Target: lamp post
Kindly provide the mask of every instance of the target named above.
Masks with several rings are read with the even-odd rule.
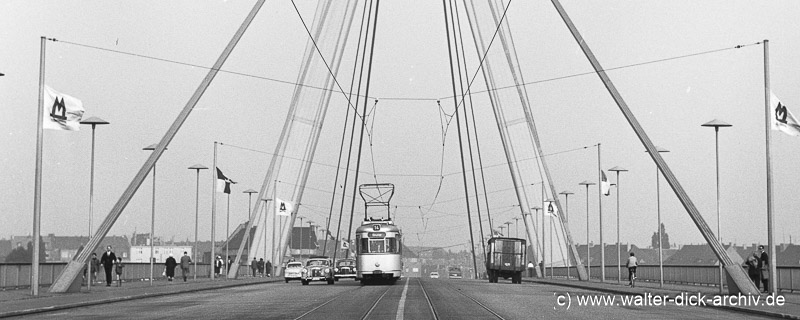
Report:
[[[258,191],[252,189],[248,189],[244,191],[243,192],[243,193],[247,193],[249,197],[248,198],[248,221],[253,217],[252,210],[252,194],[254,193],[258,193]],[[244,247],[248,248],[248,253],[249,252],[253,250],[249,250],[250,247],[251,249],[253,245],[254,244],[249,241],[250,239],[249,233],[244,236],[246,237],[245,244],[250,243]],[[255,257],[255,252],[253,252],[253,253]]]
[[[565,190],[559,193],[565,196],[565,211],[563,217],[564,217],[564,221],[567,222],[567,226],[569,225],[568,222],[568,196],[574,194],[573,192]],[[568,248],[567,253],[567,258],[566,256],[567,264],[567,279],[571,278],[570,277],[570,273],[571,263],[570,258],[569,256],[571,251]]]
[[[617,209],[616,207],[617,215],[617,255],[618,277],[618,283],[621,283],[621,253],[620,230],[620,200],[619,202],[620,194],[620,187],[619,172],[626,172],[629,170],[616,166],[608,170],[612,172],[616,172],[617,178],[616,182],[617,186],[617,199],[616,203]]]
[[[304,217],[296,217],[299,218],[301,222],[300,225],[301,226],[300,231],[300,239],[299,248],[300,258],[302,261],[303,253],[302,255],[303,251],[302,252],[303,246],[303,221]],[[290,232],[291,237],[293,238],[293,232],[294,231]],[[292,231],[294,228],[294,226],[292,226]]]
[[[712,120],[700,126],[707,127],[713,127],[715,130],[715,156],[716,178],[716,200],[717,222],[717,237],[721,244],[720,208],[720,204],[719,197],[720,199],[719,178],[719,156],[718,137],[719,127],[732,127],[732,125],[717,119]],[[719,290],[722,295],[723,292],[723,270],[721,262],[719,265]]]
[[[658,233],[657,234],[658,238],[657,240],[659,256],[659,286],[663,288],[663,267],[662,236],[661,220],[660,203],[660,185],[659,187],[660,174],[657,165],[656,170],[657,204]],[[665,153],[670,151],[656,145],[655,147],[658,153]]]
[[[587,253],[587,281],[590,281],[591,275],[590,249],[589,240],[589,199],[588,190],[590,185],[595,185],[595,183],[586,180],[578,184],[586,186],[586,219]]]
[[[518,231],[518,221],[521,219],[517,218],[514,218],[515,222],[515,237],[519,238]]]
[[[306,222],[309,224],[309,250],[309,258],[311,255],[310,251],[311,249],[311,239],[313,238],[314,232],[313,228],[312,227],[313,221],[310,220]]]
[[[154,262],[154,229],[155,209],[156,187],[156,162],[153,165],[153,189],[152,196],[151,217],[150,240],[150,275],[149,279],[151,287],[153,284]],[[144,148],[141,150],[151,151],[155,150],[158,144],[152,144]]]
[[[94,177],[95,143],[95,130],[97,125],[104,125],[110,123],[106,121],[97,117],[90,117],[90,118],[80,121],[81,124],[90,124],[92,127],[92,138],[91,153],[90,176],[89,210],[89,239],[91,238],[93,230],[93,201]],[[91,276],[89,276],[89,280],[87,280],[87,289],[91,289]],[[87,259],[87,270],[91,270],[90,265],[91,261]],[[2,76],[1,72],[0,76]]]
[[[267,238],[267,234],[266,230],[267,222],[267,217],[269,201],[273,200],[268,198],[269,199],[260,199],[265,202],[264,203],[264,226],[262,236],[263,234],[264,244],[264,256],[266,260],[272,262],[267,257],[267,244],[266,246]],[[270,275],[273,273],[273,270],[264,270]]]
[[[197,265],[198,235],[198,231],[199,209],[199,174],[200,170],[204,170],[209,168],[200,164],[196,164],[188,168],[188,169],[196,171],[196,195],[195,230],[195,235],[193,251],[193,258],[194,270],[193,279],[196,280],[197,278]]]
[[[537,206],[530,208],[535,211],[532,215],[532,219],[534,222],[534,229],[537,233],[539,232],[537,226],[537,224],[535,223],[538,218],[538,211],[542,209],[542,208]],[[543,249],[543,247],[541,251],[538,242],[538,234],[535,234],[537,242],[536,247],[536,248],[540,253],[544,254]],[[536,261],[537,267],[538,269],[538,265],[539,261]]]
[[[550,258],[549,262],[550,266],[550,277],[553,278],[553,238],[552,240],[553,234],[553,217],[555,213],[553,209],[553,204],[554,200],[550,199],[545,200],[548,204],[547,214],[543,215],[543,224],[542,228],[544,234],[544,216],[549,216],[548,222],[549,221],[548,227],[550,228],[549,235],[549,246]]]

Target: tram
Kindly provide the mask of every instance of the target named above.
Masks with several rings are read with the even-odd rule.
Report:
[[[362,284],[381,281],[384,282],[394,283],[401,277],[403,266],[401,258],[402,252],[402,237],[401,230],[391,220],[377,219],[368,219],[367,221],[363,221],[361,226],[356,230],[356,262],[357,268],[356,279],[361,281]]]
[[[385,282],[393,284],[402,276],[403,265],[402,260],[402,233],[400,228],[394,224],[390,216],[389,203],[394,191],[394,185],[389,183],[365,184],[359,186],[359,192],[365,203],[365,218],[355,232],[356,278],[363,284],[378,282]],[[373,206],[386,207],[386,217],[376,218],[366,216],[368,209]]]

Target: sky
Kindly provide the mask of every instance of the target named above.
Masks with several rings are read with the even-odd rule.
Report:
[[[662,155],[712,230],[716,230],[714,132],[699,125],[716,118],[734,125],[719,132],[721,229],[723,243],[766,243],[766,187],[764,79],[764,48],[754,43],[769,39],[769,74],[772,90],[794,113],[800,112],[800,79],[797,56],[800,51],[800,7],[794,1],[565,1],[561,2],[602,65],[609,70],[608,74],[654,143],[671,151]],[[97,116],[112,124],[97,127],[93,229],[108,214],[149,154],[141,148],[159,141],[208,71],[200,66],[211,66],[251,8],[254,1],[0,1],[0,58],[0,107],[7,116],[2,129],[0,164],[4,169],[0,207],[0,238],[32,234],[40,36],[58,39],[46,43],[45,84],[82,100],[88,117]],[[394,220],[403,228],[407,245],[458,246],[469,241],[457,137],[452,125],[443,140],[442,112],[453,113],[442,4],[435,1],[381,1],[370,94],[379,101],[371,115],[371,146],[365,146],[361,182],[390,182],[397,185],[391,208]],[[212,165],[214,140],[223,143],[218,150],[218,165],[236,184],[230,198],[230,230],[247,219],[248,196],[241,191],[260,188],[288,110],[299,70],[308,36],[291,2],[268,0],[222,69],[238,73],[219,73],[157,164],[156,187],[156,236],[183,241],[194,237],[195,188],[199,186],[199,239],[210,239],[212,178],[209,170],[201,171],[198,186],[192,164]],[[543,147],[557,191],[572,190],[567,210],[574,241],[586,243],[586,191],[578,182],[597,179],[597,144],[601,142],[601,168],[622,167],[619,208],[621,241],[647,247],[656,228],[656,168],[549,1],[511,1],[507,14]],[[89,233],[89,183],[92,129],[85,127],[79,132],[44,131],[42,210],[42,234],[81,235]],[[319,226],[329,214],[346,103],[340,92],[334,92],[299,214]],[[497,226],[521,216],[490,107],[480,103],[474,106],[491,216]],[[800,224],[795,222],[800,196],[794,182],[800,179],[798,138],[772,131],[771,144],[777,242],[800,239]],[[705,242],[684,209],[662,178],[660,199],[662,219],[672,243],[688,244]],[[108,234],[121,235],[149,232],[153,180],[148,176]],[[615,242],[617,189],[602,199],[605,243]],[[597,189],[589,188],[589,241],[598,243],[599,222]],[[224,238],[227,207],[226,197],[218,195],[217,239]],[[296,1],[301,16],[309,25],[314,16],[315,1]],[[474,75],[478,60],[472,43],[465,39],[469,73]],[[476,91],[486,89],[480,78],[473,85]],[[498,86],[514,85],[509,79],[498,79]],[[352,69],[352,61],[345,60],[341,69]],[[500,46],[493,46],[489,54],[500,54]],[[539,186],[526,186],[533,195]]]

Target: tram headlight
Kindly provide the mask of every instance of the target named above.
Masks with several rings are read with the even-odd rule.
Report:
[[[375,265],[375,267],[380,267],[380,263],[378,262],[376,262]]]

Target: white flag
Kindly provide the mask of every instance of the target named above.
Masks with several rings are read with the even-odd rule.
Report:
[[[610,195],[610,185],[604,171],[601,170],[601,191],[603,195],[608,196]]]
[[[290,216],[293,211],[294,211],[295,207],[294,203],[290,201],[286,201],[279,199],[276,198],[276,206],[275,211],[277,215],[282,216]]]
[[[789,135],[796,136],[800,134],[800,123],[788,109],[786,105],[782,104],[773,92],[770,91],[770,107],[773,111],[773,118],[771,122],[771,130],[779,130]]]
[[[44,115],[42,120],[44,129],[79,131],[80,127],[80,122],[84,113],[83,105],[81,101],[71,96],[60,93],[45,85],[43,100]]]
[[[558,207],[554,204],[556,203],[551,201],[549,202],[548,203],[547,210],[545,213],[546,215],[556,217],[558,216]]]

